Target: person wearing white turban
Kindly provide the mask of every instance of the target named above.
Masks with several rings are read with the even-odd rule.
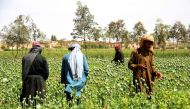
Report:
[[[71,52],[64,56],[62,60],[61,75],[61,83],[64,83],[65,85],[65,89],[64,91],[66,94],[67,101],[71,101],[73,97],[71,96],[76,90],[75,96],[80,97],[81,95],[81,89],[85,87],[86,83],[86,79],[88,75],[88,65],[87,60],[85,56],[81,51],[81,48],[79,44],[77,43],[71,43],[68,48],[68,50]],[[77,99],[77,103],[78,101],[80,99]]]

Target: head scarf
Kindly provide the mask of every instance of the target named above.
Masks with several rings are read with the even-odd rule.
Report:
[[[70,44],[68,48],[75,48],[71,51],[70,55],[69,60],[68,59],[70,67],[72,72],[73,78],[75,80],[81,79],[82,78],[83,68],[83,55],[80,49],[81,49],[80,45],[77,43],[74,43]]]
[[[121,46],[118,44],[117,43],[114,47],[116,48],[114,49],[121,49]]]
[[[41,47],[39,46],[41,46],[40,43],[41,42],[35,41],[33,42],[32,43],[32,47],[37,46]]]
[[[40,43],[41,42],[35,41],[32,42],[32,47],[29,52],[30,53],[36,53],[39,54],[37,53],[41,54],[42,50]]]
[[[142,36],[140,40],[140,47],[143,47],[144,43],[144,41],[150,41],[154,43],[154,37],[152,35],[148,35],[146,34]],[[154,52],[153,51],[153,45],[150,49],[150,51]]]

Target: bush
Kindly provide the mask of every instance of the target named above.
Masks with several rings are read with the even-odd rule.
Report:
[[[1,49],[5,50],[3,49],[5,49],[7,48],[3,45],[2,44]]]
[[[94,48],[110,48],[108,47],[110,46],[99,43],[86,43],[86,47],[87,49]],[[81,47],[84,48],[85,48],[85,44],[81,44]]]

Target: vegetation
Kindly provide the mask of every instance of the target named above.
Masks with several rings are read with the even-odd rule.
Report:
[[[57,41],[57,39],[55,35],[52,35],[51,37],[51,41]]]
[[[155,55],[155,60],[156,68],[163,73],[164,77],[162,80],[156,80],[154,84],[154,92],[151,100],[147,100],[146,93],[141,93],[135,94],[133,85],[132,84],[132,73],[126,66],[132,50],[130,49],[123,49],[125,57],[125,63],[121,65],[116,65],[110,61],[114,58],[114,50],[111,45],[105,43],[106,41],[110,42],[114,40],[118,43],[125,43],[125,47],[127,48],[127,44],[138,43],[139,37],[148,32],[141,21],[137,22],[134,26],[133,31],[129,31],[125,28],[126,24],[124,20],[121,19],[112,21],[105,27],[101,27],[94,20],[94,15],[91,14],[88,7],[80,2],[77,2],[77,9],[75,15],[77,16],[73,19],[74,23],[73,31],[71,34],[74,40],[78,38],[84,40],[81,43],[83,53],[87,56],[89,67],[89,75],[85,89],[83,91],[81,99],[81,104],[78,106],[74,103],[76,99],[75,97],[71,108],[67,103],[64,94],[64,85],[60,83],[60,77],[61,61],[64,54],[68,53],[66,47],[68,43],[63,40],[57,40],[55,35],[51,35],[51,41],[57,41],[58,45],[54,48],[49,48],[49,43],[43,41],[44,47],[43,54],[47,59],[50,71],[50,76],[46,83],[47,83],[47,94],[43,104],[37,104],[37,109],[68,109],[72,108],[77,109],[137,109],[141,108],[146,109],[190,109],[190,86],[189,82],[190,72],[189,62],[190,58],[190,24],[187,29],[180,21],[176,21],[173,25],[164,24],[162,20],[158,19],[156,22],[153,35],[155,39],[155,47],[160,49],[156,49],[154,53]],[[0,33],[0,37],[5,45],[0,47],[5,51],[0,51],[0,108],[6,109],[15,108],[19,109],[22,108],[19,101],[19,96],[21,92],[21,57],[29,51],[24,47],[33,40],[44,39],[45,35],[40,30],[29,16],[19,15],[11,24],[3,28]],[[173,47],[167,46],[166,41],[171,39],[178,42],[172,46]],[[11,52],[9,47],[12,47],[12,54]],[[169,47],[174,49],[164,49]],[[16,45],[16,50],[13,49]]]
[[[125,109],[144,108],[149,109],[149,108],[153,109],[158,108],[158,109],[169,108],[175,109],[182,108],[186,109],[190,108],[190,88],[189,84],[190,80],[188,79],[190,70],[189,65],[190,55],[188,50],[182,50],[177,52],[173,51],[164,51],[162,55],[162,51],[155,51],[155,62],[157,70],[161,71],[164,76],[163,80],[156,80],[154,84],[154,92],[151,100],[146,100],[146,93],[140,93],[135,95],[133,88],[132,81],[132,72],[127,68],[127,64],[129,57],[131,51],[128,50],[124,51],[125,55],[125,61],[124,65],[115,65],[114,63],[110,63],[114,54],[114,49],[99,49],[97,50],[93,50],[88,52],[89,74],[86,87],[83,91],[81,99],[81,104],[78,106],[73,104],[72,108],[79,109],[98,109],[107,108],[111,109],[116,108]],[[21,89],[21,57],[17,58],[8,57],[9,51],[4,51],[0,53],[0,77],[1,81],[0,92],[0,108],[15,108],[20,109],[19,97]],[[44,49],[43,53],[46,57],[48,61],[50,72],[50,76],[46,83],[47,92],[46,94],[46,98],[43,104],[38,104],[37,107],[39,109],[51,109],[53,108],[58,109],[63,108],[68,109],[70,108],[67,103],[65,99],[64,90],[64,85],[59,83],[60,81],[60,77],[61,61],[62,57],[67,51],[62,49],[56,50],[48,50]],[[164,57],[169,54],[171,56]],[[75,97],[73,102],[75,102]]]
[[[82,41],[86,41],[86,39],[89,34],[89,33],[94,25],[95,25],[94,18],[94,17],[90,12],[88,7],[86,6],[88,5],[83,5],[79,0],[77,3],[78,7],[75,14],[76,14],[76,18],[73,19],[74,23],[74,28],[72,33],[70,34],[73,35],[73,39],[80,38],[84,40]]]
[[[37,40],[39,38],[44,38],[45,36],[37,27],[35,23],[33,21],[31,17],[30,19],[30,16],[19,15],[12,23],[9,24],[11,25],[5,26],[4,26],[0,33],[0,38],[2,38],[2,40],[6,45],[7,47],[11,47],[13,51],[13,47],[16,46],[17,51],[18,51],[19,48],[24,48],[24,45],[29,43],[32,40]],[[14,55],[17,56],[18,52]]]

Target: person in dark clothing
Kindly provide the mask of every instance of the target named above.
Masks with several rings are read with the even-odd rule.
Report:
[[[113,62],[117,63],[124,63],[124,55],[121,49],[121,46],[119,45],[115,45],[115,56],[113,60],[111,62],[115,61]]]
[[[141,38],[140,43],[140,47],[133,51],[132,50],[131,56],[128,63],[128,68],[133,71],[133,85],[134,83],[136,93],[146,91],[148,97],[146,98],[151,99],[151,96],[150,96],[153,92],[153,84],[156,78],[160,79],[162,78],[162,74],[158,71],[156,71],[154,61],[153,63],[153,58],[154,54],[153,53],[153,49],[154,37],[151,35],[143,35]]]
[[[29,100],[33,100],[33,102],[32,106],[35,106],[37,101],[36,101],[35,97],[38,96],[41,98],[44,98],[45,94],[45,81],[48,79],[49,73],[48,65],[46,59],[41,55],[42,49],[40,46],[40,43],[35,41],[35,42],[32,43],[32,47],[27,55],[25,55],[22,59],[22,92],[20,96],[20,102],[25,102],[30,105],[30,104]],[[39,102],[41,102],[40,100]]]

